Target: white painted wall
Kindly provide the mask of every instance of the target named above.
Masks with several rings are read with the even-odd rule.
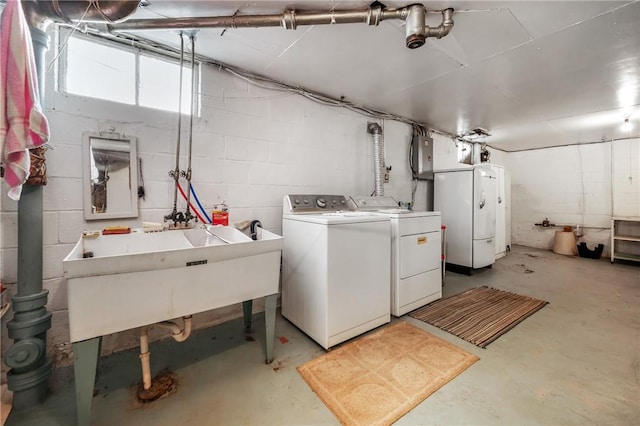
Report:
[[[590,248],[600,243],[605,244],[605,254],[609,252],[610,222],[614,204],[616,214],[635,216],[640,215],[640,166],[639,139],[623,141],[609,142],[587,145],[580,145],[510,153],[507,162],[512,174],[512,236],[514,244],[551,249],[555,232],[559,228],[543,228],[533,225],[541,222],[546,217],[553,223],[561,225],[583,226],[585,236],[577,240],[586,242]]]
[[[193,181],[200,200],[210,210],[215,203],[225,200],[230,209],[230,223],[259,218],[266,229],[281,233],[282,197],[288,193],[312,193],[369,194],[374,188],[372,140],[366,131],[368,118],[343,109],[320,105],[297,95],[258,88],[230,75],[208,67],[202,67],[202,115],[194,121]],[[70,251],[84,229],[98,229],[117,224],[139,227],[142,221],[161,222],[172,207],[173,187],[167,172],[174,168],[177,114],[58,93],[54,89],[54,69],[47,74],[45,111],[51,126],[51,150],[47,152],[48,184],[44,189],[44,288],[49,290],[48,308],[53,314],[53,324],[48,334],[50,354],[59,365],[69,361],[67,300],[66,287],[62,277],[62,260]],[[138,155],[142,159],[146,198],[139,201],[139,217],[135,219],[85,222],[83,214],[82,169],[82,132],[116,132],[137,137]],[[412,185],[408,163],[408,152],[412,129],[406,124],[384,121],[385,161],[392,168],[390,182],[385,185],[385,193],[403,201],[411,200]],[[7,198],[3,187],[0,231],[2,235],[0,279],[14,291],[17,278],[17,203]],[[196,316],[194,321],[196,328],[241,316],[241,307],[235,306]],[[132,331],[104,337],[103,354],[137,345],[137,335]],[[455,150],[451,140],[435,138],[436,159],[455,162]],[[421,209],[426,206],[427,183],[420,182],[416,191],[416,208]],[[184,120],[182,149],[185,153],[188,120]],[[12,344],[2,329],[2,349]],[[3,322],[3,326],[13,315],[10,311]],[[186,169],[187,162],[183,155],[181,166]],[[184,203],[179,201],[179,208],[184,210]]]
[[[631,139],[633,140],[617,141],[612,144],[612,179],[613,201],[613,216],[619,216],[640,218],[640,139]]]

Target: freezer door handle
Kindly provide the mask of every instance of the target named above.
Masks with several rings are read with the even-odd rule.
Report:
[[[479,208],[481,209],[485,206],[486,202],[485,194],[483,190],[482,193],[482,200],[480,201]]]
[[[498,197],[498,202],[499,204],[502,203],[502,198],[500,197]]]

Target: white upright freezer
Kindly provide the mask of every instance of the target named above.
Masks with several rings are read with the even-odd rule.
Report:
[[[434,175],[434,209],[441,212],[442,224],[446,226],[446,263],[452,269],[462,269],[471,274],[473,270],[493,265],[495,258],[495,248],[494,244],[496,224],[496,173],[490,166],[479,165],[469,168],[437,171]]]

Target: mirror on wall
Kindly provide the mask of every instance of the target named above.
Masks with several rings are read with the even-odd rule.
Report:
[[[132,137],[125,137],[118,134],[108,133],[85,133],[83,139],[83,149],[84,157],[83,161],[84,213],[86,220],[94,220],[118,218],[130,218],[138,216],[137,195],[137,160],[136,139]]]

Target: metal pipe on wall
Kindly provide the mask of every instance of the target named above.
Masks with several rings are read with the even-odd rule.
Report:
[[[52,372],[52,361],[47,355],[47,330],[51,328],[52,315],[46,308],[48,296],[48,290],[42,288],[43,271],[43,187],[26,183],[23,187],[18,206],[18,231],[17,294],[11,299],[14,316],[7,324],[8,335],[15,343],[4,352],[3,360],[10,369],[7,375],[8,388],[13,392],[13,408],[17,410],[26,409],[44,400],[48,391],[47,381]],[[24,0],[20,3],[29,28],[32,41],[40,101],[43,106],[45,98],[45,55],[49,45],[49,37],[45,31],[51,17],[47,15],[46,8],[57,7],[66,10],[67,16],[76,16],[75,9],[80,10],[80,17],[88,8],[88,1],[43,1],[39,2]],[[100,14],[103,20],[107,17],[113,22],[117,16],[125,17],[134,11],[138,2],[104,1],[91,3],[95,12]],[[87,12],[84,19],[91,15]]]
[[[109,31],[136,31],[178,29],[225,28],[243,28],[278,27],[294,30],[299,26],[356,23],[365,23],[371,26],[378,26],[380,22],[384,20],[397,19],[406,21],[406,47],[413,49],[424,45],[426,38],[431,37],[441,38],[447,35],[451,30],[454,24],[452,17],[453,9],[449,8],[442,11],[442,23],[437,27],[430,27],[425,24],[426,8],[421,4],[414,4],[406,7],[395,9],[384,9],[379,6],[361,10],[337,10],[325,12],[286,10],[279,14],[218,16],[210,17],[195,17],[164,19],[137,19],[108,25]]]
[[[4,352],[4,363],[11,368],[7,374],[8,387],[13,393],[13,407],[17,410],[25,409],[44,400],[48,391],[47,381],[52,371],[52,361],[47,355],[46,350],[47,330],[51,328],[52,314],[46,310],[48,290],[42,288],[43,267],[43,187],[25,184],[18,204],[18,241],[17,294],[11,299],[14,316],[7,324],[8,335],[15,343]],[[33,16],[29,13],[25,15],[29,22],[38,82],[39,98],[44,100],[44,86],[45,54],[49,46],[49,37],[44,31],[45,26],[42,21],[32,20]]]
[[[35,4],[39,15],[44,16],[54,21],[70,23],[82,19],[83,22],[97,22],[102,23],[107,22],[114,23],[119,22],[125,19],[135,12],[138,6],[139,1],[115,0],[102,0],[98,1],[76,0],[33,0],[28,2]]]
[[[379,7],[362,10],[345,10],[326,12],[311,12],[291,10],[286,10],[281,14],[247,15],[178,18],[170,19],[134,19],[108,26],[114,31],[135,31],[167,29],[229,28],[283,27],[285,29],[295,29],[299,26],[304,25],[336,24],[353,23],[364,23],[375,26],[385,19],[400,19],[403,14],[403,9],[395,9],[384,11]]]

